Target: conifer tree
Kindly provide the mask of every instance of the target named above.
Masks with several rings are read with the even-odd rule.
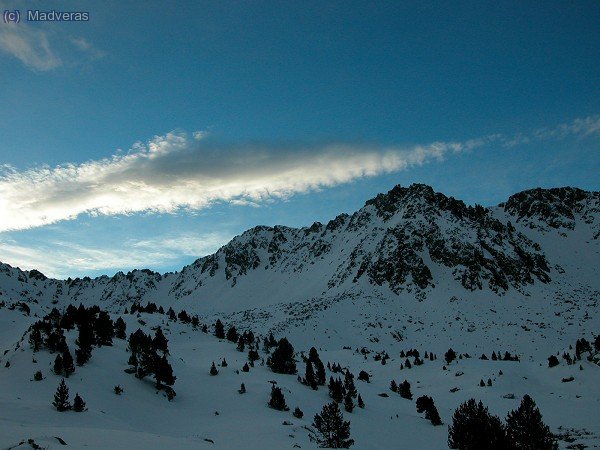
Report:
[[[244,352],[245,348],[245,340],[243,336],[244,335],[240,335],[238,339],[238,341],[236,349],[241,352]]]
[[[354,408],[354,402],[352,396],[348,393],[347,392],[344,398],[344,407],[347,412],[352,413],[352,412]]]
[[[335,380],[330,376],[329,387],[329,395],[335,402],[340,403],[343,401],[345,394],[342,382],[339,378]]]
[[[164,385],[172,386],[175,382],[176,378],[173,374],[173,370],[172,367],[167,360],[166,355],[161,356],[163,357],[157,360],[155,375],[156,384],[157,388],[161,388],[163,384]]]
[[[72,356],[70,352],[67,347],[66,352],[63,352],[62,357],[62,367],[66,378],[68,378],[75,370],[74,362]]]
[[[316,381],[312,363],[309,359],[306,363],[305,378],[305,383],[309,386],[314,390],[317,390],[318,386]]]
[[[455,351],[452,348],[448,348],[450,349],[445,353],[445,359],[447,364],[450,364],[455,358],[456,360],[456,355]]]
[[[119,339],[126,339],[126,324],[122,317],[119,317],[115,322],[114,326],[115,336]]]
[[[210,375],[212,376],[216,376],[218,373],[218,371],[215,365],[214,361],[213,360],[210,370]]]
[[[60,383],[54,396],[53,406],[59,411],[62,412],[67,410],[71,408],[71,405],[69,401],[69,396],[68,387],[67,387],[64,379],[62,379]]]
[[[350,437],[350,421],[345,421],[337,403],[332,401],[331,403],[324,405],[320,414],[316,414],[313,421],[314,430],[311,435],[311,439],[316,441],[321,447],[334,448],[348,448],[355,442]]]
[[[268,404],[271,408],[282,411],[286,411],[290,409],[287,407],[283,393],[280,388],[276,387],[273,383],[272,387],[270,400]]]
[[[401,397],[408,399],[412,399],[411,387],[409,382],[407,380],[403,380],[405,381],[401,383],[398,388],[398,393],[399,393]]]
[[[297,372],[296,367],[296,363],[294,357],[294,348],[284,336],[280,340],[276,348],[271,357],[271,362],[270,367],[273,372],[287,374],[294,374]]]
[[[232,326],[228,329],[226,337],[230,342],[237,342],[238,340],[238,334],[236,329],[235,326]]]
[[[390,386],[390,390],[394,392],[396,392],[398,391],[398,387],[396,382],[395,380],[391,380]]]
[[[506,421],[507,425],[506,429],[508,437],[516,449],[521,450],[554,450],[559,447],[549,428],[542,420],[542,416],[534,401],[529,395],[525,395],[522,400],[518,409],[510,412],[507,416]]]
[[[225,335],[223,323],[218,318],[217,320],[214,327],[214,334],[217,338],[221,339],[225,338]]]
[[[94,329],[96,337],[97,343],[100,346],[112,346],[112,341],[114,334],[114,325],[107,312],[103,311],[100,311],[96,320],[94,324]]]
[[[441,417],[440,419],[439,413],[433,402],[429,406],[425,412],[425,418],[431,421],[432,425],[437,426],[442,424]]]
[[[293,413],[294,417],[301,419],[302,418],[304,414],[302,410],[298,407],[296,407]]]
[[[162,327],[158,327],[155,333],[155,336],[152,341],[154,347],[157,351],[161,351],[164,355],[168,355],[169,354],[168,347],[168,341],[163,332],[161,328]]]
[[[60,354],[58,354],[55,359],[53,367],[53,370],[55,374],[60,375],[63,373],[63,363],[62,358]]]
[[[29,340],[30,345],[33,351],[36,352],[41,348],[43,340],[42,339],[41,333],[39,328],[35,327],[34,327],[30,333]]]
[[[76,412],[81,412],[85,410],[86,405],[84,401],[81,396],[77,393],[76,394],[73,404],[73,410]]]
[[[474,399],[470,399],[459,406],[454,413],[452,426],[449,427],[448,440],[449,447],[453,449],[476,450],[484,449],[489,450],[505,450],[511,448],[510,443],[507,438],[504,426],[498,417],[490,415],[487,408],[480,402],[476,403]]]
[[[345,393],[349,395],[353,398],[357,398],[357,391],[354,382],[354,375],[348,370],[346,370],[345,374],[344,385],[344,389]]]
[[[365,407],[365,404],[360,394],[358,394],[357,404],[360,409],[361,407],[361,409]]]

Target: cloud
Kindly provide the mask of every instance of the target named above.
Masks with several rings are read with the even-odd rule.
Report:
[[[536,141],[555,140],[564,139],[570,136],[577,136],[583,138],[600,133],[600,115],[581,118],[577,118],[569,123],[563,123],[551,128],[544,127],[535,130],[529,135],[519,133],[509,138],[502,137],[501,139],[505,147],[511,147],[528,144]]]
[[[176,131],[152,138],[146,143],[136,142],[126,154],[120,152],[108,158],[77,164],[67,164],[54,167],[43,166],[21,171],[5,166],[0,171],[0,231],[29,229],[76,218],[81,214],[98,215],[126,215],[144,212],[173,213],[180,211],[198,211],[209,207],[216,202],[228,202],[232,204],[258,206],[263,203],[349,182],[360,178],[400,171],[495,143],[507,145],[517,139],[522,143],[542,139],[561,138],[568,135],[588,136],[600,132],[600,117],[590,117],[543,131],[537,130],[530,136],[521,135],[510,138],[497,134],[461,142],[437,142],[409,147],[383,147],[362,145],[334,144],[319,146],[288,146],[262,145],[220,146],[207,142],[202,132],[187,133]]]
[[[18,59],[26,66],[31,69],[38,71],[48,71],[56,68],[62,65],[62,61],[52,48],[49,40],[48,33],[22,24],[12,24],[4,24],[0,28],[0,50]]]
[[[129,240],[115,248],[104,244],[100,247],[79,245],[72,242],[53,241],[32,247],[20,245],[14,240],[0,237],[0,252],[3,256],[3,260],[24,270],[36,269],[51,277],[62,278],[87,274],[91,271],[115,271],[127,268],[157,267],[157,262],[164,266],[176,264],[187,257],[191,259],[214,252],[233,237],[231,234],[216,232],[203,234],[199,233],[185,233],[178,235],[167,235],[144,240]],[[53,258],[47,258],[50,253]]]
[[[69,40],[71,44],[83,54],[87,55],[91,60],[96,60],[106,56],[106,52],[98,49],[92,45],[89,41],[82,37],[71,37]]]
[[[294,194],[349,182],[358,178],[396,171],[423,164],[430,160],[441,160],[450,152],[461,152],[482,145],[483,140],[464,143],[434,143],[409,149],[360,147],[342,144],[335,144],[319,147],[250,146],[234,147],[211,146],[198,139],[202,135],[195,133],[191,139],[185,132],[172,132],[162,136],[156,136],[147,143],[136,142],[127,154],[118,154],[105,159],[78,164],[68,164],[51,168],[46,166],[20,171],[5,166],[0,177],[0,216],[6,218],[0,222],[0,231],[17,230],[37,227],[75,218],[80,214],[101,215],[114,215],[144,212],[174,213],[182,209],[200,210],[220,201],[235,203],[258,204],[266,200],[286,198]]]

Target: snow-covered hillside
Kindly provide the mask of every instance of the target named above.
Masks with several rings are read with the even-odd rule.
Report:
[[[254,228],[233,239],[214,254],[199,259],[177,273],[159,274],[145,269],[92,279],[52,280],[35,270],[23,271],[0,263],[0,350],[5,350],[0,367],[0,444],[5,448],[32,437],[42,446],[59,447],[57,435],[76,448],[240,448],[313,447],[305,427],[328,400],[326,386],[316,391],[298,382],[295,376],[275,374],[266,366],[258,365],[247,373],[238,372],[248,358],[233,345],[211,335],[215,320],[264,336],[287,337],[299,353],[316,346],[324,362],[339,363],[356,375],[361,369],[371,374],[371,383],[356,382],[367,407],[345,414],[359,448],[437,448],[446,447],[447,426],[433,427],[418,414],[413,403],[388,390],[391,379],[411,382],[414,396],[432,395],[445,424],[450,424],[454,409],[469,397],[480,399],[503,418],[527,392],[534,398],[553,432],[575,434],[576,444],[600,445],[600,407],[599,366],[585,358],[575,364],[547,368],[550,354],[572,353],[576,341],[583,337],[591,341],[600,333],[598,306],[600,296],[600,193],[568,188],[524,191],[495,207],[468,206],[421,184],[404,188],[399,186],[368,201],[359,211],[300,229],[282,226]],[[148,333],[159,324],[167,335],[178,396],[170,403],[151,386],[122,371],[127,367],[126,341],[115,339],[114,346],[95,349],[91,361],[66,380],[73,393],[80,392],[89,404],[86,413],[57,413],[50,404],[60,378],[50,371],[55,356],[44,350],[33,354],[28,344],[28,326],[55,308],[63,312],[68,304],[96,305],[126,320],[128,334],[139,328]],[[132,305],[149,303],[198,316],[201,324],[209,324],[208,333],[162,314],[124,314]],[[267,407],[271,379],[283,387],[288,405],[305,411],[303,420]],[[406,358],[399,354],[412,348],[435,353],[439,359],[399,370]],[[519,355],[519,361],[495,361],[478,359],[493,352]],[[444,370],[443,354],[450,348],[472,357],[457,359]],[[214,378],[208,374],[210,363],[226,358],[230,365]],[[67,332],[67,343],[74,349],[77,332]],[[42,370],[45,380],[30,382],[36,370]],[[117,383],[126,389],[121,397],[111,393]],[[246,384],[248,394],[237,394],[241,381]],[[490,378],[493,386],[479,387],[479,381]],[[304,375],[304,365],[298,352],[299,374]],[[379,356],[387,353],[385,366]]]

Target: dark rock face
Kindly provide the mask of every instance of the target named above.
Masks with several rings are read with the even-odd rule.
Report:
[[[511,196],[504,206],[505,211],[516,218],[516,222],[522,222],[531,228],[542,228],[536,221],[542,222],[549,227],[557,229],[564,229],[571,230],[575,229],[577,215],[587,224],[593,224],[595,220],[600,214],[600,192],[591,192],[569,187],[545,189],[538,188],[521,192]],[[598,232],[594,238],[598,239]]]

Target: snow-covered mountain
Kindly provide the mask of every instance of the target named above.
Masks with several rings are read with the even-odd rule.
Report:
[[[515,194],[496,207],[470,206],[418,183],[407,188],[399,186],[366,202],[361,210],[303,228],[259,226],[242,233],[213,254],[201,258],[176,273],[159,274],[146,269],[95,278],[54,280],[35,270],[25,271],[0,263],[0,302],[14,309],[0,308],[1,338],[13,375],[0,379],[6,389],[19,384],[14,365],[31,365],[24,341],[28,325],[55,307],[62,311],[69,304],[95,305],[126,319],[129,333],[139,326],[150,328],[161,324],[174,346],[174,370],[178,377],[177,388],[181,410],[167,413],[181,422],[174,435],[183,437],[181,442],[148,437],[149,430],[160,429],[163,437],[168,434],[158,418],[130,421],[129,412],[117,413],[118,405],[95,394],[93,400],[128,424],[125,431],[98,415],[98,429],[117,428],[124,433],[136,433],[149,447],[198,445],[187,425],[195,407],[185,401],[207,398],[213,413],[222,391],[192,384],[196,373],[210,361],[225,356],[236,367],[243,364],[246,356],[185,324],[168,322],[165,316],[122,314],[135,303],[153,302],[160,306],[199,315],[201,323],[212,325],[215,319],[263,335],[287,336],[297,351],[317,347],[327,360],[338,361],[353,370],[365,369],[373,375],[376,384],[362,388],[378,411],[361,418],[356,415],[357,448],[387,448],[401,436],[395,413],[420,430],[414,408],[405,411],[376,395],[388,389],[390,378],[406,377],[438,402],[442,418],[447,424],[458,403],[473,395],[484,399],[498,415],[518,406],[501,397],[510,393],[532,393],[556,433],[559,426],[588,430],[591,443],[600,444],[600,429],[594,425],[598,410],[597,366],[588,361],[581,374],[565,364],[548,373],[547,356],[567,351],[581,336],[591,340],[600,330],[598,303],[600,299],[600,193],[571,188],[535,189]],[[469,359],[457,363],[462,370],[442,371],[442,359],[410,372],[399,372],[401,349],[419,348],[441,355],[449,348],[476,356],[506,351],[520,356],[520,363],[502,365],[503,379],[489,361]],[[412,436],[413,448],[442,448],[445,444],[445,432],[426,426],[422,431],[433,434],[430,442]],[[305,396],[288,377],[275,378],[296,402],[303,403]],[[121,372],[123,364],[103,349],[95,359]],[[309,422],[326,400],[325,391],[308,401]],[[265,368],[256,368],[255,389],[275,376]],[[237,441],[216,425],[214,433],[227,449]],[[375,445],[364,438],[372,426],[381,426],[382,440]],[[94,367],[81,368],[97,381],[107,370]],[[247,448],[283,448],[276,437],[267,447],[254,440]],[[496,388],[479,390],[478,381],[492,377]],[[581,412],[566,419],[559,412],[564,408],[579,408]],[[372,356],[385,353],[392,357],[384,367]],[[0,438],[15,429],[2,433],[2,420],[12,420],[11,414],[0,415]],[[128,377],[120,381],[134,392],[139,388]],[[575,383],[563,384],[560,379],[575,374]],[[143,392],[134,394],[137,402],[145,403]],[[76,386],[83,391],[87,385],[82,377]],[[294,436],[307,434],[296,426]],[[249,405],[243,414],[255,414]],[[304,437],[295,443],[309,445]],[[240,376],[229,374],[231,383]],[[255,431],[243,429],[257,439]]]

